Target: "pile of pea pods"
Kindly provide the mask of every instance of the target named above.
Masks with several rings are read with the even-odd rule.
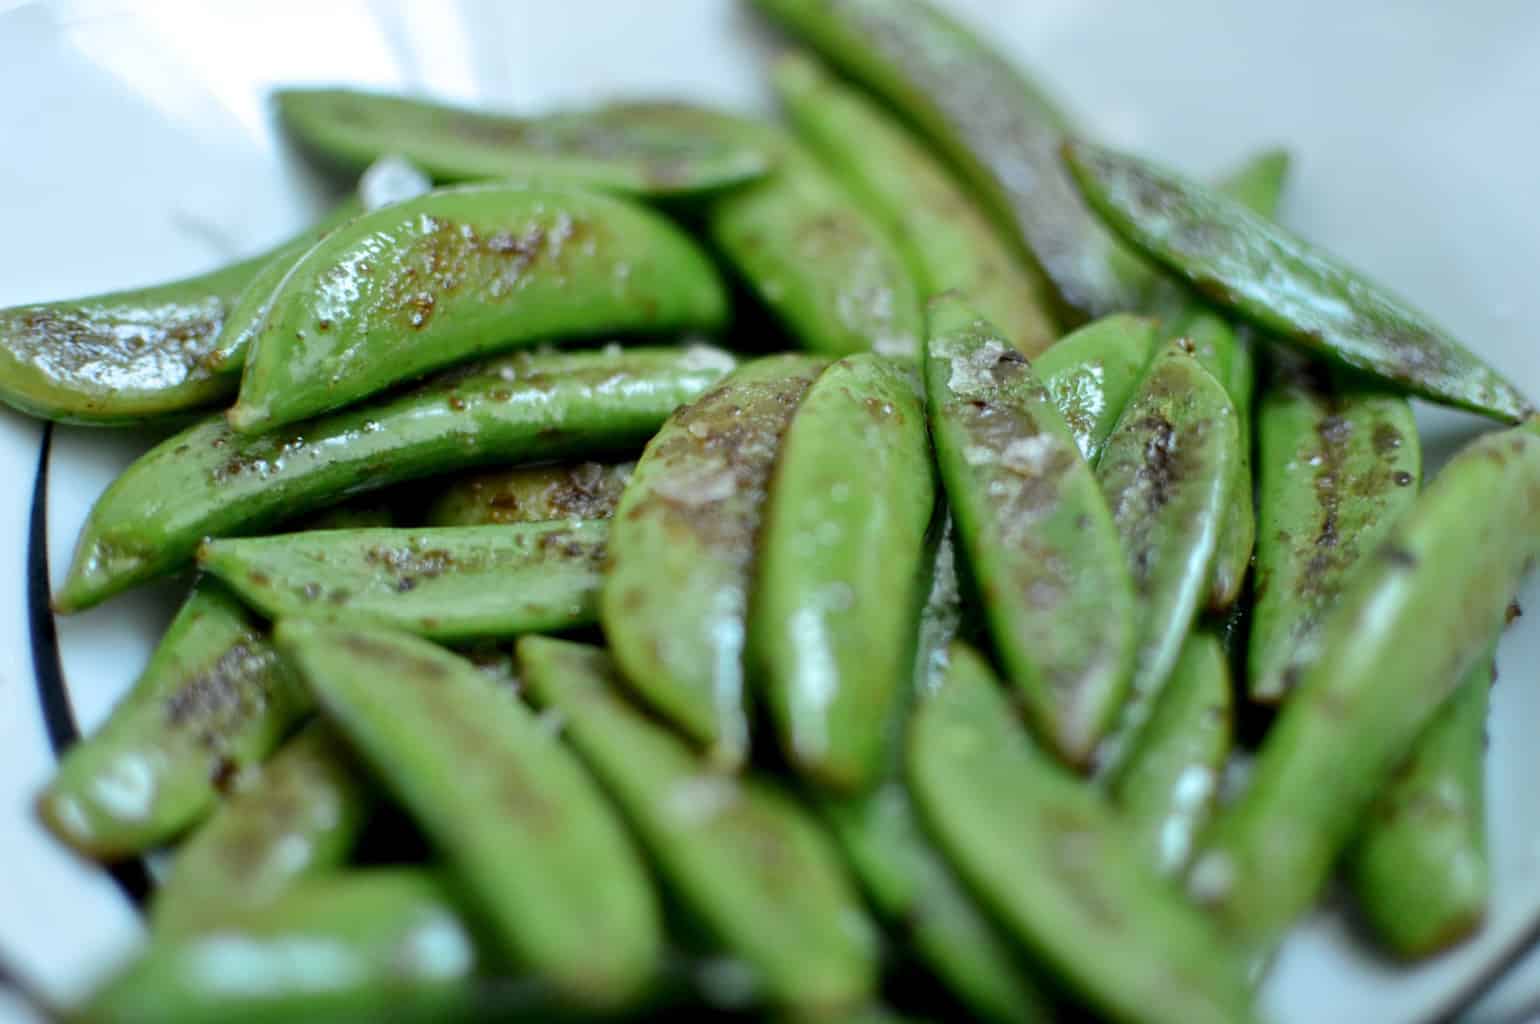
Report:
[[[1288,155],[1269,150],[1210,185],[1086,141],[1048,97],[974,34],[915,0],[755,0],[792,44],[772,68],[785,123],[653,100],[524,119],[348,90],[281,90],[275,104],[285,132],[340,178],[382,165],[408,188],[367,189],[303,236],[229,268],[154,288],[0,311],[0,400],[46,419],[161,432],[91,509],[55,609],[75,613],[148,581],[186,573],[191,591],[143,673],[100,730],[69,750],[36,807],[60,842],[104,863],[172,847],[140,951],[67,1014],[82,1021],[721,1019],[1228,1022],[1257,1020],[1252,992],[1277,943],[1338,876],[1385,955],[1411,960],[1446,949],[1479,929],[1490,895],[1480,768],[1493,653],[1524,569],[1540,551],[1540,419],[1511,383],[1406,302],[1274,223]],[[1424,485],[1410,395],[1498,420]]]

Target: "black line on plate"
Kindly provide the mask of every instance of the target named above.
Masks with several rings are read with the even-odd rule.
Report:
[[[1453,1024],[1465,1016],[1487,995],[1512,972],[1517,965],[1532,953],[1540,943],[1540,916],[1536,916],[1503,951],[1489,962],[1471,979],[1465,983],[1447,1003],[1425,1018],[1428,1024]],[[1534,1020],[1534,1013],[1540,1006],[1540,998],[1528,1000],[1508,1020],[1513,1024],[1528,1024]]]
[[[79,729],[74,715],[62,669],[55,620],[50,604],[50,578],[47,535],[47,502],[49,465],[54,425],[45,424],[40,448],[29,521],[27,562],[28,584],[28,618],[36,689],[52,751],[57,759],[79,739]],[[132,858],[108,866],[107,871],[132,905],[142,909],[152,889],[151,877],[142,859]]]

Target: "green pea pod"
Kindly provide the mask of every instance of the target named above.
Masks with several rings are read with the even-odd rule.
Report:
[[[1214,811],[1221,773],[1232,746],[1232,690],[1226,654],[1215,635],[1197,631],[1188,638],[1170,681],[1154,705],[1147,727],[1143,729],[1111,786],[1112,797],[1133,832],[1137,848],[1161,874],[1179,873],[1190,858],[1198,837]]]
[[[130,426],[162,420],[217,403],[236,393],[238,378],[204,363],[245,287],[271,262],[291,263],[332,226],[358,213],[357,203],[348,201],[319,225],[267,252],[212,272],[156,286],[62,302],[29,305],[0,310],[0,401],[32,415],[60,422],[105,426]]]
[[[345,530],[392,527],[395,523],[396,517],[395,511],[388,502],[362,500],[332,507],[302,518],[296,526],[297,530]]]
[[[155,893],[151,909],[152,930],[157,937],[216,929],[244,908],[260,906],[280,896],[303,879],[332,872],[346,860],[374,804],[374,788],[329,726],[315,721],[271,757],[252,784],[233,795],[178,849],[169,875]]]
[[[704,220],[708,235],[721,254],[802,347],[830,358],[870,350],[889,355],[915,357],[923,323],[917,286],[894,239],[862,202],[801,142],[766,126],[742,121],[741,131],[776,151],[776,172],[767,178],[708,203]]]
[[[1206,595],[1220,527],[1232,485],[1239,444],[1235,411],[1223,386],[1197,360],[1183,339],[1167,345],[1156,357],[1107,442],[1096,470],[1133,579],[1136,652],[1131,698],[1113,735],[1098,753],[1098,769],[1103,775],[1116,772],[1131,743],[1139,735],[1154,703],[1177,662],[1189,630]]]
[[[840,70],[873,91],[913,123],[962,174],[999,221],[1019,239],[1057,293],[1064,319],[1083,320],[1139,307],[1152,275],[1126,253],[1088,210],[1059,160],[1059,145],[1069,127],[1066,117],[1039,87],[989,45],[933,5],[919,0],[754,0],[757,6],[822,53]]]
[[[870,789],[881,770],[890,720],[909,678],[915,629],[924,595],[921,580],[926,536],[936,497],[920,380],[915,369],[870,353],[846,357],[827,368],[808,390],[785,433],[765,504],[749,623],[749,655],[763,684],[787,757],[800,772],[822,786],[849,792]]]
[[[960,302],[943,296],[930,304],[930,332],[925,359],[927,402],[940,471],[995,646],[1036,730],[1053,751],[1071,764],[1084,764],[1119,711],[1130,677],[1134,638],[1133,593],[1113,522],[1092,471],[1077,450],[1077,441],[1024,357]]]
[[[558,181],[612,192],[661,197],[688,195],[730,188],[763,176],[772,166],[771,154],[720,128],[722,114],[682,103],[632,102],[526,118],[456,107],[407,97],[345,89],[281,89],[274,94],[284,129],[324,163],[354,173],[387,153],[404,156],[441,182],[496,178]]]
[[[425,524],[434,527],[459,527],[533,522],[563,519],[610,519],[636,463],[632,462],[609,463],[581,462],[485,471],[459,477],[442,490],[426,512]]]
[[[1477,929],[1485,916],[1492,888],[1487,855],[1483,767],[1489,690],[1496,671],[1491,654],[1479,661],[1416,741],[1411,754],[1378,797],[1367,823],[1347,856],[1347,874],[1361,910],[1383,946],[1399,957],[1416,960],[1453,946]]]
[[[781,355],[748,362],[694,402],[676,412],[648,444],[617,508],[610,539],[610,568],[599,602],[604,633],[628,681],[648,703],[727,763],[739,763],[748,749],[744,656],[752,566],[766,492],[781,439],[802,397],[824,366],[821,361],[803,355]]]
[[[1044,282],[1027,267],[984,212],[938,160],[900,122],[858,92],[841,84],[813,58],[799,54],[782,58],[777,64],[773,81],[797,131],[883,223],[899,245],[925,299],[951,290],[999,327],[1017,348],[1033,358],[1054,343],[1060,334],[1052,316],[1052,298]]]
[[[109,861],[140,853],[175,838],[215,807],[221,789],[260,763],[310,707],[310,697],[291,676],[257,626],[233,597],[215,583],[200,581],[174,619],[141,675],[99,730],[69,749],[36,804],[41,819],[56,837],[87,856]]]
[[[233,428],[246,435],[331,411],[448,364],[556,337],[721,326],[727,315],[726,293],[706,256],[681,232],[652,211],[596,193],[529,186],[469,186],[436,192],[362,215],[312,247],[283,280],[247,355],[238,402],[226,415]]]
[[[469,663],[424,640],[383,630],[332,627],[302,620],[282,620],[275,629],[275,642],[306,679],[321,707],[439,849],[502,948],[518,963],[552,984],[573,1004],[594,1009],[616,1008],[633,1002],[651,980],[661,953],[661,922],[656,896],[637,851],[583,767],[528,710]]]
[[[1503,622],[1523,571],[1540,551],[1540,419],[1522,427],[1486,435],[1455,456],[1353,576],[1323,630],[1320,653],[1272,727],[1260,750],[1248,788],[1217,820],[1188,876],[1188,891],[1244,943],[1265,950],[1313,902],[1334,863],[1369,814],[1373,802],[1445,700],[1482,657]]]
[[[1417,310],[1341,262],[1220,193],[1147,162],[1083,142],[1067,143],[1064,155],[1085,197],[1110,226],[1146,255],[1181,276],[1211,300],[1250,319],[1280,339],[1375,378],[1396,389],[1506,421],[1517,422],[1533,411],[1529,402],[1511,383]]]
[[[633,447],[652,435],[674,408],[696,396],[733,365],[733,358],[712,348],[632,350],[615,357],[599,352],[517,354],[440,378],[406,394],[303,425],[251,438],[237,436],[217,417],[169,438],[131,465],[97,500],[82,531],[68,577],[53,603],[59,612],[82,610],[141,582],[176,571],[191,561],[202,538],[244,534],[346,497],[410,479],[486,463],[544,460]]]
[[[1125,405],[1135,392],[1156,350],[1156,333],[1154,321],[1126,314],[1115,314],[1087,324],[1065,337],[1033,361],[1032,368],[1053,398],[1086,461],[1094,466]]]
[[[907,769],[914,794],[936,837],[961,874],[1035,960],[1106,1019],[1141,1024],[1231,1024],[1252,1019],[1243,967],[1208,921],[1153,871],[1112,809],[1089,785],[1071,776],[1033,746],[979,654],[955,644],[944,685],[921,703],[911,730]]]
[[[826,1012],[861,1005],[875,987],[876,937],[826,835],[801,807],[764,781],[715,773],[685,742],[623,701],[612,661],[597,648],[539,637],[524,637],[518,644],[519,665],[535,701],[560,713],[566,736],[598,775],[650,851],[657,868],[679,898],[727,949],[753,969],[766,996],[773,1004]]]
[[[295,616],[342,624],[353,623],[388,627],[446,642],[505,637],[529,632],[560,631],[594,623],[608,528],[606,522],[558,522],[433,529],[361,529],[209,541],[199,549],[198,564],[270,619]]]
[[[416,869],[375,869],[303,882],[269,904],[233,910],[221,928],[154,939],[146,951],[94,993],[72,1019],[87,1024],[267,1024],[271,1022],[430,1021],[457,1019],[468,1003],[478,959],[476,946],[451,898],[449,887],[434,874]]]
[[[1276,360],[1258,410],[1260,500],[1255,599],[1249,643],[1247,690],[1253,701],[1280,703],[1319,656],[1323,627],[1360,562],[1372,553],[1416,500],[1421,470],[1420,445],[1412,410],[1404,398],[1335,381],[1324,368],[1296,359]]]

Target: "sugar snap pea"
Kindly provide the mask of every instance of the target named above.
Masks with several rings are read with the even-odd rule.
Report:
[[[917,800],[940,843],[962,875],[1022,945],[1061,982],[1108,1019],[1145,1024],[1154,1022],[1231,1024],[1252,1019],[1243,968],[1213,927],[1150,868],[1110,806],[1088,785],[1067,773],[1032,745],[980,656],[964,645],[954,645],[944,685],[920,703],[910,737],[907,772]]]
[[[331,507],[301,518],[296,527],[303,530],[343,530],[390,527],[396,522],[396,512],[388,502],[361,500]]]
[[[1221,773],[1232,746],[1232,692],[1226,654],[1214,634],[1200,631],[1189,636],[1167,686],[1154,704],[1149,721],[1111,785],[1112,798],[1130,826],[1140,852],[1163,874],[1177,874],[1186,864],[1214,808]]]
[[[613,662],[597,648],[539,637],[524,637],[518,644],[519,665],[535,701],[562,714],[565,734],[604,783],[650,851],[662,876],[729,952],[743,959],[755,972],[766,996],[773,1004],[827,1012],[860,1005],[871,993],[875,982],[875,934],[827,836],[799,806],[766,782],[716,773],[686,743],[621,699]]]
[[[1347,874],[1360,908],[1382,944],[1397,956],[1410,959],[1429,956],[1453,945],[1479,927],[1490,899],[1491,877],[1487,856],[1483,767],[1489,690],[1496,669],[1492,655],[1481,658],[1415,743],[1412,752],[1377,799],[1367,823],[1347,856]]]
[[[1265,950],[1314,899],[1332,867],[1416,738],[1483,653],[1503,621],[1523,570],[1540,551],[1540,419],[1525,426],[1487,435],[1467,446],[1450,461],[1355,574],[1325,625],[1319,655],[1265,738],[1246,792],[1217,819],[1188,875],[1188,891],[1245,944]]]
[[[1104,447],[1097,471],[1133,581],[1136,652],[1131,697],[1113,734],[1098,755],[1100,773],[1115,772],[1131,741],[1142,730],[1153,704],[1172,671],[1207,590],[1220,525],[1232,483],[1239,444],[1235,412],[1224,387],[1198,361],[1181,338],[1160,350]]]
[[[221,790],[260,763],[310,707],[309,695],[298,685],[240,603],[217,584],[203,580],[184,603],[139,678],[99,730],[67,751],[54,776],[36,802],[41,821],[62,841],[88,856],[109,860],[140,853],[174,838],[213,809]]]
[[[480,955],[443,879],[421,869],[375,869],[303,882],[271,903],[235,910],[220,928],[153,940],[146,951],[98,990],[72,1018],[90,1024],[199,1024],[216,1020],[233,1024],[391,1020],[438,1021],[455,1018],[465,1008]]]
[[[924,364],[928,408],[940,471],[996,649],[1044,742],[1070,763],[1083,765],[1116,715],[1129,683],[1135,635],[1133,589],[1106,500],[1050,395],[1019,352],[955,298],[940,297],[929,304],[930,328]]]
[[[136,584],[176,570],[190,562],[201,539],[246,533],[344,497],[409,479],[490,462],[534,461],[635,447],[653,433],[675,407],[695,397],[734,364],[731,355],[701,346],[677,349],[630,349],[617,356],[599,352],[517,354],[443,376],[401,396],[323,418],[300,427],[248,438],[235,435],[219,417],[205,421],[165,441],[130,466],[95,503],[82,532],[68,576],[54,603],[60,612],[84,609]]]
[[[309,250],[281,282],[248,352],[237,403],[226,415],[237,432],[251,434],[336,409],[447,364],[559,336],[720,326],[727,314],[726,294],[708,259],[686,236],[657,214],[616,198],[570,189],[530,186],[469,186],[439,191],[366,214],[341,227]]]
[[[1249,644],[1247,689],[1251,699],[1272,704],[1283,700],[1319,655],[1323,626],[1360,561],[1371,554],[1416,499],[1421,472],[1420,445],[1412,410],[1404,398],[1333,379],[1327,368],[1298,359],[1278,358],[1271,369],[1258,412],[1260,501],[1255,598]]]
[[[132,426],[206,407],[236,393],[238,377],[204,364],[225,320],[245,288],[269,263],[292,263],[326,231],[357,213],[358,205],[350,200],[322,223],[267,252],[215,271],[152,287],[99,295],[70,301],[21,306],[0,310],[0,401],[35,416],[61,422],[106,426]]]
[[[156,937],[217,928],[240,908],[267,904],[305,878],[328,873],[344,863],[374,803],[373,786],[328,724],[314,721],[277,751],[250,785],[233,795],[177,851],[170,873],[154,895],[150,916]]]
[[[426,511],[426,524],[435,527],[457,527],[542,521],[560,519],[610,519],[636,463],[630,461],[613,463],[586,462],[483,471],[464,475],[444,488]]]
[[[651,980],[661,953],[660,912],[654,891],[635,847],[580,764],[523,706],[467,662],[424,640],[383,630],[333,627],[294,619],[278,622],[274,640],[314,691],[318,704],[439,848],[456,877],[468,887],[491,933],[513,961],[555,986],[573,1004],[594,1009],[616,1008],[634,1001]]]
[[[764,508],[748,631],[749,662],[756,667],[788,759],[803,775],[828,788],[857,792],[871,787],[881,768],[890,720],[908,680],[915,629],[924,595],[921,578],[926,536],[936,497],[921,385],[917,369],[868,352],[832,363],[808,389],[782,439]]]
[[[627,679],[650,704],[729,764],[739,762],[748,749],[744,658],[752,565],[766,491],[781,439],[802,397],[824,365],[808,355],[781,355],[746,363],[693,403],[676,412],[648,444],[623,495],[612,525],[609,551],[611,563],[599,604],[604,633]]]
[[[595,622],[608,527],[604,522],[552,522],[431,529],[359,529],[208,541],[199,549],[198,564],[268,617],[298,616],[330,622],[376,624],[443,641],[459,641],[574,628]]]
[[[1047,388],[1088,463],[1095,464],[1124,407],[1137,388],[1156,349],[1156,331],[1154,321],[1127,314],[1115,314],[1087,324],[1068,335],[1032,361],[1032,369]]]
[[[1065,146],[1065,157],[1085,197],[1110,226],[1149,257],[1186,279],[1208,298],[1252,320],[1278,338],[1413,394],[1513,423],[1529,415],[1533,407],[1514,385],[1416,309],[1338,260],[1218,192],[1142,160],[1083,142]]]
[[[1148,271],[1125,252],[1088,210],[1058,158],[1059,145],[1069,126],[1067,118],[1038,86],[972,32],[925,0],[755,0],[755,4],[907,117],[964,176],[1002,224],[1009,227],[1056,290],[1063,319],[1080,320],[1138,308],[1151,279]]]
[[[812,57],[799,54],[782,58],[776,65],[775,85],[797,131],[882,220],[903,251],[925,299],[952,290],[1002,330],[1017,348],[1033,358],[1052,344],[1060,335],[1052,315],[1052,298],[1045,283],[1033,273],[990,220],[945,168],[907,128],[857,91],[841,84]]]
[[[441,182],[498,178],[568,182],[607,191],[664,197],[696,194],[729,188],[763,176],[772,165],[771,154],[732,133],[722,132],[720,114],[680,102],[629,102],[527,118],[461,108],[407,97],[345,89],[281,89],[274,95],[284,128],[312,153],[331,166],[354,172],[385,154],[402,154]]]
[[[706,229],[715,246],[802,347],[831,358],[871,349],[885,354],[914,357],[923,325],[917,286],[894,239],[866,208],[800,140],[745,121],[741,131],[776,148],[776,172],[766,179],[713,200],[706,207]]]

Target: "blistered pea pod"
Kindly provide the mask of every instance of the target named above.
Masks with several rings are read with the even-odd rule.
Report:
[[[1032,369],[1048,390],[1075,439],[1084,459],[1094,466],[1123,409],[1136,390],[1156,349],[1156,324],[1152,320],[1127,314],[1117,314],[1092,322],[1067,335],[1031,362]]]
[[[610,519],[635,465],[634,461],[612,463],[587,462],[478,471],[456,479],[446,484],[425,512],[425,525],[432,527],[457,527],[543,521],[559,519]]]

